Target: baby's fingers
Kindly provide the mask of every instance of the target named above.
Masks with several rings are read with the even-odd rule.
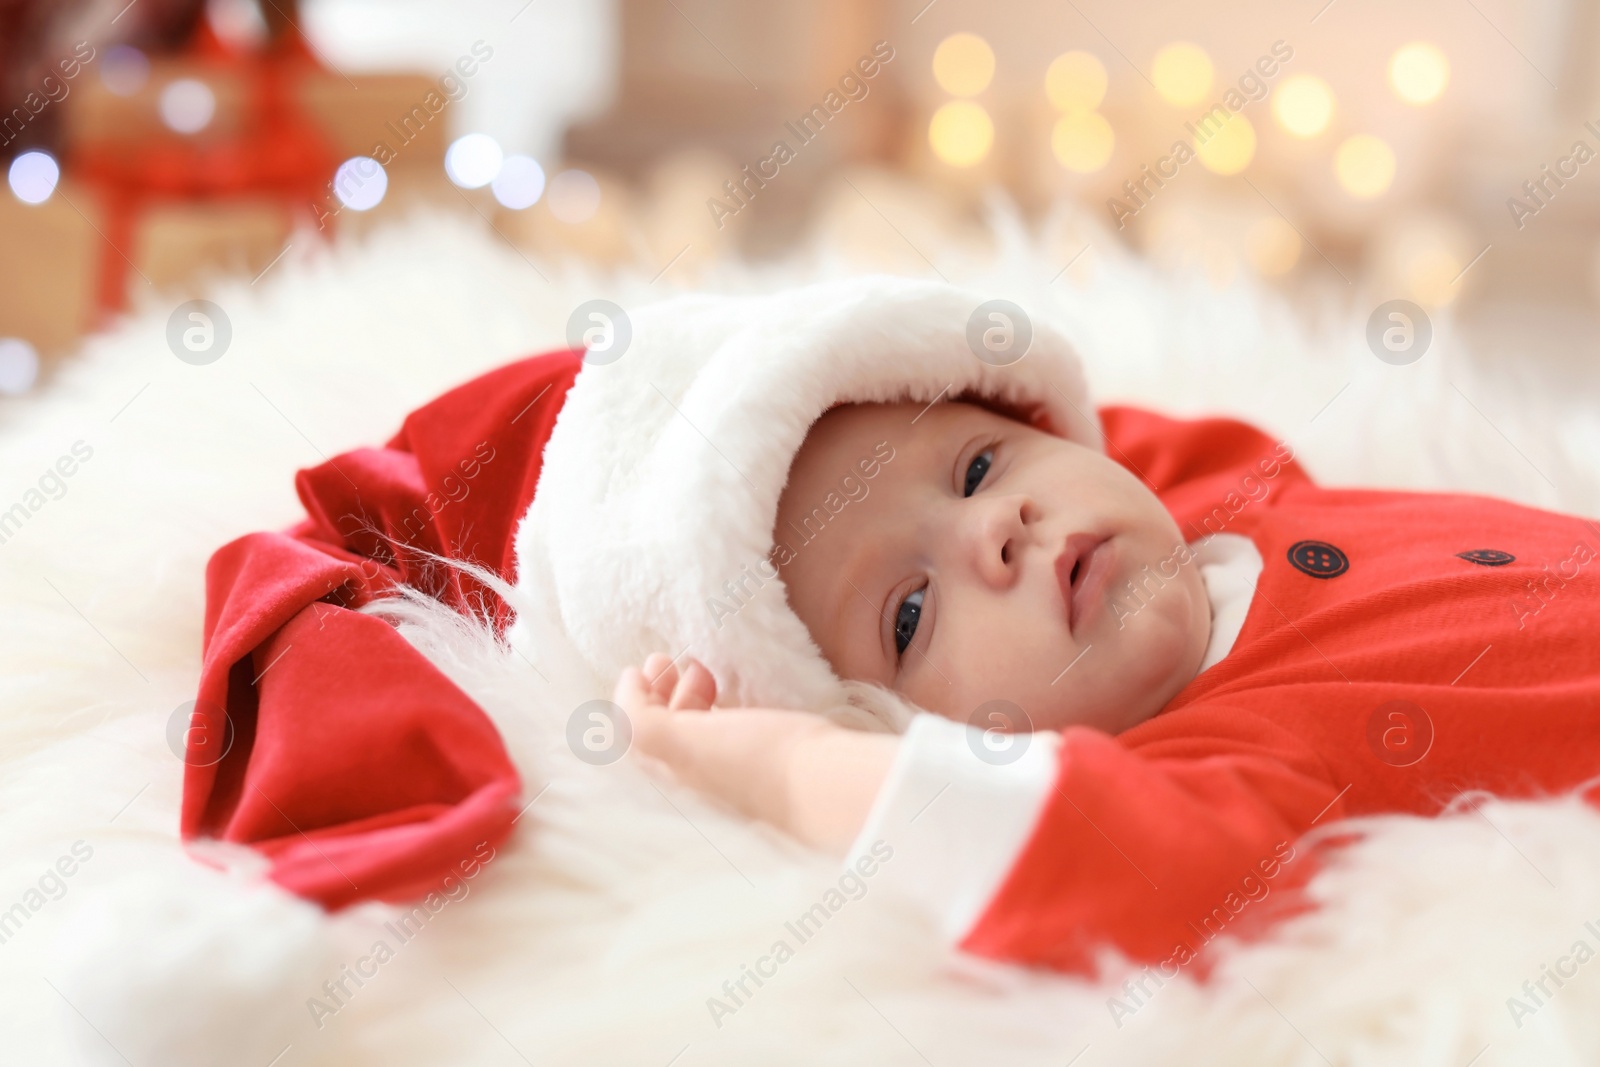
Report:
[[[627,667],[619,678],[614,689],[613,701],[631,714],[650,703],[652,699],[651,691],[643,675],[637,667]]]
[[[679,671],[672,659],[664,654],[658,652],[652,654],[646,659],[643,673],[655,703],[666,705],[679,681]]]
[[[716,697],[717,689],[714,677],[708,669],[697,660],[690,659],[682,672],[672,693],[669,706],[674,710],[687,710],[702,711],[709,710]]]

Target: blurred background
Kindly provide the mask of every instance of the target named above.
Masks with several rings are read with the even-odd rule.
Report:
[[[683,285],[730,256],[759,261],[822,248],[852,265],[927,275],[938,257],[992,252],[985,211],[1009,203],[1039,232],[1064,272],[1089,271],[1110,242],[1223,290],[1254,278],[1305,304],[1406,300],[1455,322],[1486,351],[1585,373],[1593,367],[1600,244],[1600,0],[1186,0],[820,0],[807,4],[748,0],[0,0],[0,153],[9,183],[0,193],[0,394],[25,395],[87,334],[151,295],[198,294],[219,271],[263,278],[291,247],[364,232],[422,207],[459,213],[534,259],[627,267]]]

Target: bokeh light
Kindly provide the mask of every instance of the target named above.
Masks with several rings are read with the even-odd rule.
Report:
[[[595,215],[599,208],[601,193],[597,180],[589,173],[581,170],[571,169],[559,173],[550,181],[548,189],[548,202],[551,213],[560,221],[570,224],[577,224],[587,221]]]
[[[0,395],[14,396],[23,394],[31,388],[37,377],[40,361],[37,351],[32,344],[22,338],[9,337],[0,339]]]
[[[1335,171],[1340,184],[1350,195],[1359,199],[1370,199],[1385,193],[1392,183],[1396,169],[1396,159],[1392,148],[1379,137],[1359,133],[1347,139],[1338,148],[1335,158]]]
[[[206,19],[209,27],[223,43],[234,49],[245,51],[258,47],[269,38],[270,34],[263,13],[266,4],[259,4],[253,0],[209,0],[204,4]]]
[[[991,119],[984,107],[969,101],[953,101],[942,106],[933,115],[929,128],[929,142],[936,156],[942,161],[952,166],[963,167],[974,165],[986,158],[992,146],[994,131]]]
[[[123,97],[129,96],[139,91],[148,80],[150,65],[144,53],[134,47],[119,44],[108,48],[101,61],[100,74],[102,82],[112,94]]]
[[[1108,84],[1107,70],[1094,54],[1080,51],[1070,51],[1059,56],[1052,62],[1046,72],[1045,83],[1047,97],[1056,109],[1068,113],[1091,111],[1097,108],[1104,99]]]
[[[1388,70],[1390,85],[1398,96],[1407,103],[1419,106],[1433,102],[1442,94],[1449,80],[1449,63],[1443,52],[1435,45],[1425,42],[1415,42],[1398,49],[1391,58]]]
[[[545,190],[546,177],[542,167],[529,156],[517,154],[506,157],[492,182],[492,191],[497,203],[511,210],[522,210],[538,202]]]
[[[1276,214],[1262,218],[1251,226],[1246,235],[1248,260],[1260,275],[1267,277],[1277,277],[1288,273],[1299,260],[1302,250],[1302,239],[1292,226]]]
[[[1197,105],[1204,101],[1213,81],[1213,64],[1207,53],[1197,45],[1187,42],[1175,42],[1162,48],[1155,56],[1152,66],[1151,78],[1162,98],[1173,106],[1186,107]]]
[[[359,156],[347,160],[337,169],[334,179],[334,193],[346,207],[356,211],[365,211],[375,207],[384,199],[387,189],[387,175],[381,164],[371,157]]]
[[[981,37],[974,34],[962,32],[947,36],[935,50],[932,63],[935,80],[944,91],[956,96],[973,96],[985,90],[992,80],[995,68],[995,56],[989,44]]]
[[[1370,248],[1368,263],[1374,283],[1393,295],[1413,300],[1427,308],[1443,307],[1456,301],[1467,286],[1484,276],[1475,272],[1462,273],[1484,245],[1460,219],[1439,210],[1423,207],[1408,211],[1385,226]]]
[[[29,204],[40,204],[49,199],[54,192],[60,176],[59,166],[53,157],[43,151],[28,151],[17,156],[10,165],[8,179],[11,190],[18,199]]]
[[[1315,137],[1327,128],[1333,115],[1335,100],[1331,87],[1322,79],[1310,74],[1298,74],[1285,79],[1273,93],[1271,110],[1279,125],[1292,135],[1301,138]]]
[[[162,118],[168,127],[179,133],[192,134],[199,132],[209,125],[215,113],[216,101],[213,92],[205,82],[191,78],[181,78],[171,82],[163,88],[159,101],[159,110]]]
[[[1079,173],[1093,173],[1103,168],[1111,157],[1115,144],[1115,135],[1110,123],[1099,112],[1092,111],[1065,115],[1055,123],[1051,141],[1052,150],[1057,160],[1067,169]]]
[[[469,133],[455,140],[446,151],[444,164],[447,175],[454,184],[461,188],[474,189],[490,184],[499,172],[503,162],[503,152],[498,142],[488,135],[481,133]]]
[[[1405,265],[1405,288],[1427,307],[1442,307],[1453,302],[1458,293],[1458,287],[1453,284],[1460,277],[1467,261],[1451,253],[1450,249],[1441,245],[1418,249],[1415,258]]]
[[[1256,146],[1256,135],[1252,125],[1242,114],[1235,114],[1219,127],[1212,125],[1206,128],[1213,132],[1203,140],[1199,137],[1195,138],[1196,156],[1207,169],[1221,175],[1232,175],[1243,171],[1254,157]]]

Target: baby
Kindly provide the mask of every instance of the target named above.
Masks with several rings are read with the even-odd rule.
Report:
[[[848,730],[802,712],[714,708],[716,683],[700,663],[654,656],[622,677],[615,696],[633,718],[637,750],[667,763],[680,778],[816,845],[862,858],[875,839],[893,846],[902,887],[927,900],[963,947],[995,956],[1084,970],[1106,940],[1138,958],[1181,966],[1269,887],[1294,858],[1293,840],[1325,819],[1389,810],[1431,814],[1468,789],[1522,795],[1575,788],[1600,771],[1600,667],[1592,651],[1600,588],[1590,568],[1599,529],[1582,520],[1472,496],[1321,489],[1266,435],[1228,419],[1182,422],[1127,408],[1104,412],[1109,457],[970,402],[837,406],[814,423],[792,465],[777,513],[777,534],[796,530],[854,459],[890,445],[894,461],[780,569],[789,604],[840,677],[884,687],[923,709],[902,737]],[[1039,731],[997,744],[994,731]]]
[[[986,702],[1007,701],[1028,717],[1003,728],[1059,729],[1080,724],[1116,734],[1153,716],[1195,677],[1211,633],[1211,610],[1197,569],[1183,567],[1163,595],[1129,618],[1113,608],[1113,593],[1183,543],[1176,523],[1149,488],[1108,457],[970,402],[938,404],[846,404],[817,420],[795,458],[778,510],[777,530],[797,529],[853,460],[887,440],[895,451],[869,492],[780,569],[790,604],[840,677],[882,685],[928,711],[962,721]],[[860,828],[887,767],[893,740],[822,725],[814,716],[765,711],[705,724],[653,714],[656,709],[707,710],[716,698],[715,682],[703,665],[690,658],[681,672],[659,653],[621,679],[617,701],[640,718],[639,748],[690,774],[704,787],[825,846],[842,848]],[[814,774],[791,765],[795,760],[840,768]]]
[[[624,358],[567,349],[531,356],[463,384],[412,412],[383,447],[352,449],[295,477],[307,517],[289,530],[249,533],[219,548],[208,567],[205,658],[184,747],[183,835],[253,845],[269,858],[274,881],[326,907],[419,897],[479,845],[507,840],[527,790],[490,716],[375,610],[402,585],[479,619],[516,645],[543,615],[596,677],[616,675],[627,731],[589,700],[568,712],[567,746],[585,764],[654,757],[683,780],[920,899],[961,947],[1000,958],[1087,971],[1107,944],[1171,972],[1274,888],[1303,878],[1296,840],[1347,815],[1432,813],[1472,790],[1520,797],[1575,790],[1600,771],[1597,524],[1482,497],[1319,488],[1282,444],[1241,423],[1093,406],[1074,347],[1060,330],[1016,307],[927,281],[853,278],[761,297],[685,297],[638,311]],[[901,732],[851,730],[825,714],[845,705]]]

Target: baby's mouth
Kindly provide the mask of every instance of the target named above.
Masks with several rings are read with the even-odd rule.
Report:
[[[1114,566],[1116,551],[1112,538],[1095,534],[1081,533],[1070,536],[1055,563],[1056,574],[1063,597],[1069,629],[1075,633],[1103,602]]]

